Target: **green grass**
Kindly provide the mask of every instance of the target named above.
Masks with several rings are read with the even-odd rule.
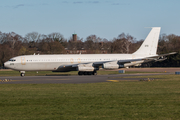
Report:
[[[65,72],[59,72],[45,71],[38,71],[38,73],[35,72],[37,71],[26,71],[25,76],[38,76],[53,75],[76,75],[79,73],[77,71]],[[0,71],[0,76],[20,76],[20,72],[18,71]]]
[[[126,82],[124,81],[115,83],[111,82],[103,83],[79,84],[0,84],[0,120],[15,120],[24,119],[41,120],[39,119],[48,120],[57,119],[64,120],[85,119],[100,120],[98,119],[107,120],[132,119],[149,119],[176,120],[180,118],[180,80],[178,75],[165,75],[157,77],[160,79],[148,82],[141,82],[143,81],[135,82]]]
[[[38,71],[38,73],[35,72],[37,71],[26,71],[25,76],[38,76],[53,75],[78,75],[78,71],[64,72],[60,72],[44,71]],[[0,76],[20,76],[20,75],[19,71],[0,71]],[[102,75],[115,74],[119,74],[119,72],[117,71],[109,71],[105,70],[107,71],[97,71],[98,75]],[[152,72],[142,72],[130,71],[126,71],[125,74],[129,74],[142,73],[154,73]]]

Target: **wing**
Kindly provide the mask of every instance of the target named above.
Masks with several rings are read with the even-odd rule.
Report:
[[[166,60],[167,59],[166,56],[172,55],[177,53],[178,52],[173,52],[171,53],[158,55],[145,58],[141,59],[133,59],[123,60],[107,61],[90,62],[84,63],[74,64],[66,65],[62,65],[57,68],[58,69],[52,72],[60,72],[77,71],[90,71],[99,70],[99,66],[102,66],[102,68],[107,69],[117,69],[119,68],[132,66],[137,65],[144,63],[155,61],[155,62],[160,61]]]
[[[55,71],[52,72],[61,72],[76,71],[90,71],[99,70],[99,66],[103,64],[102,63],[100,64],[99,62],[91,63],[93,62],[90,62],[86,63],[81,63],[77,64],[63,65],[59,66]]]

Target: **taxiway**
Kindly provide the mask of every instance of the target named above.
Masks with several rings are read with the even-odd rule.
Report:
[[[127,81],[137,81],[141,79],[137,78],[124,78],[122,77],[137,76],[144,76],[144,78],[148,78],[145,76],[158,75],[173,74],[171,73],[143,73],[141,74],[124,74],[106,75],[88,76],[89,75],[85,76],[28,76],[22,77],[18,76],[0,77],[0,84],[66,84],[70,83],[72,84],[89,83],[107,82],[114,82],[126,80]]]

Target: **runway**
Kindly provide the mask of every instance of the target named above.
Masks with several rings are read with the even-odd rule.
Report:
[[[89,83],[107,82],[118,82],[126,80],[127,81],[138,81],[141,79],[139,78],[124,78],[122,77],[137,76],[144,76],[144,78],[148,78],[146,76],[156,75],[160,75],[173,74],[171,73],[145,73],[141,74],[124,74],[106,75],[88,76],[69,76],[27,76],[23,77],[19,76],[0,77],[0,84],[66,84],[70,83],[72,84]]]

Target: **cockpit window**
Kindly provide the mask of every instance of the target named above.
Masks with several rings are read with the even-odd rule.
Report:
[[[15,59],[10,59],[9,61],[13,62],[17,60]]]

